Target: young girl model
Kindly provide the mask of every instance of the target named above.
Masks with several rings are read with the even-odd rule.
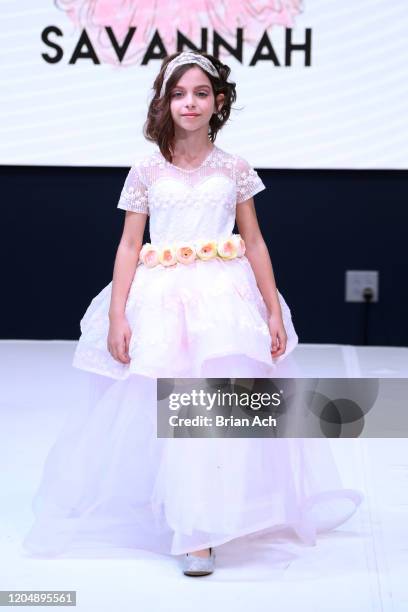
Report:
[[[59,554],[84,539],[178,555],[182,553],[186,575],[207,575],[214,570],[214,546],[246,535],[290,527],[303,542],[314,545],[317,532],[337,527],[353,513],[362,499],[358,491],[343,489],[326,440],[225,438],[163,439],[156,436],[156,377],[280,377],[298,375],[291,354],[298,342],[288,305],[277,289],[268,252],[258,225],[253,197],[266,187],[246,159],[214,145],[217,133],[227,121],[236,96],[234,83],[228,82],[230,68],[206,53],[182,52],[165,58],[155,82],[144,135],[159,146],[157,150],[131,166],[117,207],[127,210],[122,237],[117,251],[112,282],[93,299],[81,321],[81,335],[72,364],[90,374],[89,410],[66,426],[47,459],[43,480],[34,500],[35,522],[23,545],[34,554]],[[148,215],[151,243],[141,245]],[[240,234],[233,235],[235,221]]]

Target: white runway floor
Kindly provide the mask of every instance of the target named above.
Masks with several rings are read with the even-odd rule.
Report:
[[[169,558],[147,552],[128,549],[109,550],[107,554],[82,551],[80,557],[67,556],[51,560],[30,558],[21,547],[21,539],[32,523],[31,499],[38,485],[44,461],[71,405],[80,406],[83,396],[84,382],[82,372],[70,366],[76,342],[69,341],[0,341],[1,379],[0,416],[1,420],[0,471],[1,498],[0,513],[0,590],[77,590],[77,609],[84,611],[200,611],[217,612],[221,610],[239,612],[262,607],[280,612],[345,612],[404,612],[408,610],[407,570],[408,566],[408,468],[406,439],[400,438],[380,439],[330,440],[345,487],[358,487],[366,497],[356,514],[337,530],[318,538],[317,547],[307,547],[297,543],[284,544],[276,538],[255,539],[244,549],[239,539],[217,547],[216,571],[213,575],[200,578],[185,577],[181,572],[180,557]],[[324,345],[300,345],[296,353],[300,365],[309,377],[408,377],[408,349],[401,348]],[[40,609],[29,605],[25,609]]]

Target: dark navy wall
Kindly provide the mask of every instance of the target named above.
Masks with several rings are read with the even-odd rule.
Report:
[[[344,302],[344,278],[346,269],[380,270],[380,302],[370,306],[368,314],[368,343],[372,345],[408,346],[408,258],[407,253],[408,201],[408,173],[403,171],[328,171],[259,170],[260,174],[268,189],[255,197],[259,222],[269,248],[278,288],[290,306],[300,342],[362,344],[364,305]],[[77,339],[80,333],[79,322],[92,298],[111,281],[115,254],[122,228],[125,212],[115,208],[128,168],[4,167],[0,168],[2,189],[2,297],[0,327],[0,339]]]

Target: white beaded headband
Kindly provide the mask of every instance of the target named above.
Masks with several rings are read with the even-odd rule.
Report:
[[[163,97],[167,82],[175,68],[181,65],[189,63],[196,63],[204,70],[214,76],[219,77],[218,71],[209,59],[192,51],[186,51],[179,54],[177,57],[170,61],[166,67],[160,93],[160,98]]]

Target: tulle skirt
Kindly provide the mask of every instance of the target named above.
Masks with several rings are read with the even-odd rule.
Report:
[[[308,545],[315,545],[318,534],[335,528],[351,517],[363,499],[359,491],[343,487],[328,441],[323,439],[221,438],[157,438],[156,378],[131,373],[123,381],[87,371],[89,395],[86,407],[69,413],[59,436],[47,457],[41,482],[33,501],[34,521],[22,544],[31,555],[56,556],[79,546],[97,545],[142,549],[170,555],[176,555],[206,547],[219,545],[239,537],[255,537],[284,531]],[[243,355],[237,354],[205,360],[200,372],[203,377],[263,377],[266,371],[266,365]],[[287,358],[276,372],[276,376],[298,376],[294,361]]]

